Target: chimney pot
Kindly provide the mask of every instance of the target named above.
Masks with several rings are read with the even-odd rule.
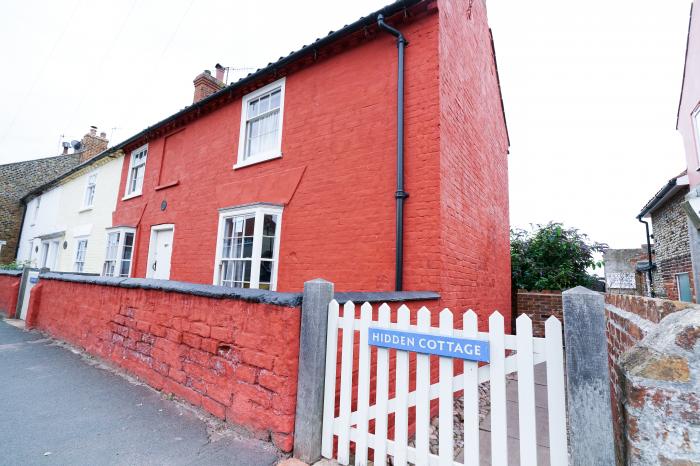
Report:
[[[90,126],[90,135],[95,136],[96,136],[97,127],[95,126]]]
[[[224,73],[225,69],[221,64],[217,63],[215,66],[216,72],[216,79],[222,82],[224,82]]]
[[[100,135],[101,138],[106,139],[106,132],[101,132]]]

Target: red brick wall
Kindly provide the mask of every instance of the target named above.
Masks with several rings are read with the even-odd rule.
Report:
[[[507,152],[508,143],[491,38],[484,1],[439,0],[439,9],[440,171],[440,290],[446,303],[472,307],[479,314],[480,328],[485,328],[491,311],[498,310],[505,314],[506,332],[510,328],[511,290]]]
[[[292,450],[296,394],[299,341],[300,309],[248,302],[232,299],[216,299],[171,292],[126,288],[43,279],[33,290],[27,324],[83,348],[90,353],[111,361],[158,389],[174,394],[218,417],[245,428],[261,438],[269,439],[284,452]]]
[[[688,303],[630,295],[606,294],[606,319],[611,387],[613,423],[616,439],[617,456],[620,461],[625,457],[624,444],[624,429],[626,425],[623,404],[624,400],[621,374],[619,363],[621,357],[649,333],[663,318],[672,313],[691,307],[693,303]]]
[[[369,40],[330,56],[324,55],[315,64],[287,73],[281,159],[232,170],[238,150],[241,104],[238,97],[213,112],[190,121],[180,134],[179,150],[168,153],[164,163],[164,137],[149,140],[149,155],[142,197],[118,201],[113,224],[138,226],[133,276],[145,277],[151,226],[166,223],[175,223],[171,279],[210,284],[213,279],[219,208],[257,202],[284,203],[278,278],[278,291],[302,290],[303,282],[320,276],[335,283],[337,291],[374,291],[394,288],[396,121],[396,39],[385,33],[368,30]],[[494,308],[510,315],[510,286],[507,181],[507,141],[488,27],[483,2],[474,2],[470,20],[463,1],[439,2],[440,15],[434,7],[407,22],[397,24],[411,44],[406,48],[405,140],[406,176],[405,244],[404,289],[440,291],[441,305],[459,310],[472,308],[480,315],[482,327]],[[128,148],[124,163],[121,187],[123,193],[129,161]],[[178,180],[178,185],[155,191],[157,185]],[[163,164],[167,180],[158,178]],[[169,202],[166,211],[160,210],[162,200]]]
[[[22,276],[4,275],[0,275],[0,314],[4,314],[7,318],[14,318],[15,316],[17,302],[21,277]]]
[[[533,335],[537,337],[545,337],[544,326],[546,321],[550,316],[554,316],[563,323],[562,296],[561,291],[552,291],[548,290],[534,291],[518,290],[516,297],[516,308],[513,314],[514,319],[518,317],[522,314],[526,314],[531,319],[533,326]]]

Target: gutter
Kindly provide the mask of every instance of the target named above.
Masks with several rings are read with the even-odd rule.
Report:
[[[656,207],[657,203],[665,197],[678,183],[676,178],[672,178],[674,179],[669,180],[667,184],[644,206],[642,210],[637,216],[638,219],[640,219],[646,215]]]

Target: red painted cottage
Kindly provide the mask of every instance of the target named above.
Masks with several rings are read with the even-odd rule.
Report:
[[[104,273],[286,291],[301,290],[305,280],[321,277],[334,282],[337,291],[431,290],[441,294],[440,306],[471,307],[481,313],[510,310],[510,277],[507,166],[508,141],[492,41],[483,0],[407,0],[396,2],[307,46],[228,86],[205,72],[195,80],[195,103],[118,145],[126,153],[121,182],[122,196],[115,209]],[[403,169],[398,169],[400,155],[399,132],[403,130]],[[401,36],[406,42],[403,69],[399,62]],[[398,98],[401,73],[405,92]],[[380,28],[378,17],[381,13],[387,22]],[[397,214],[403,203],[403,219]]]

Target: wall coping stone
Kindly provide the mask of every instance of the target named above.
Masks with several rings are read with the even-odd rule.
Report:
[[[43,279],[127,288],[137,288],[151,290],[173,292],[220,299],[240,299],[245,301],[289,307],[300,307],[302,300],[302,293],[290,293],[251,289],[242,289],[211,285],[165,280],[95,276],[70,274],[66,273],[44,272],[38,276]]]
[[[127,288],[137,288],[150,290],[174,292],[219,299],[241,299],[246,301],[290,307],[300,307],[303,297],[302,293],[278,292],[263,290],[233,288],[221,286],[166,280],[139,278],[110,277],[59,272],[43,272],[38,276],[43,279]],[[391,291],[387,292],[336,292],[333,297],[341,304],[351,300],[356,303],[373,302],[396,302],[430,300],[436,300],[440,298],[439,293],[428,291]],[[16,275],[22,275],[20,270]]]
[[[349,301],[356,303],[373,302],[398,302],[409,301],[432,300],[436,300],[440,299],[440,293],[429,291],[389,291],[387,292],[336,292],[333,297],[339,304],[343,304]]]
[[[22,270],[6,269],[0,269],[0,275],[11,276],[17,276],[17,277],[21,276],[23,272]]]

